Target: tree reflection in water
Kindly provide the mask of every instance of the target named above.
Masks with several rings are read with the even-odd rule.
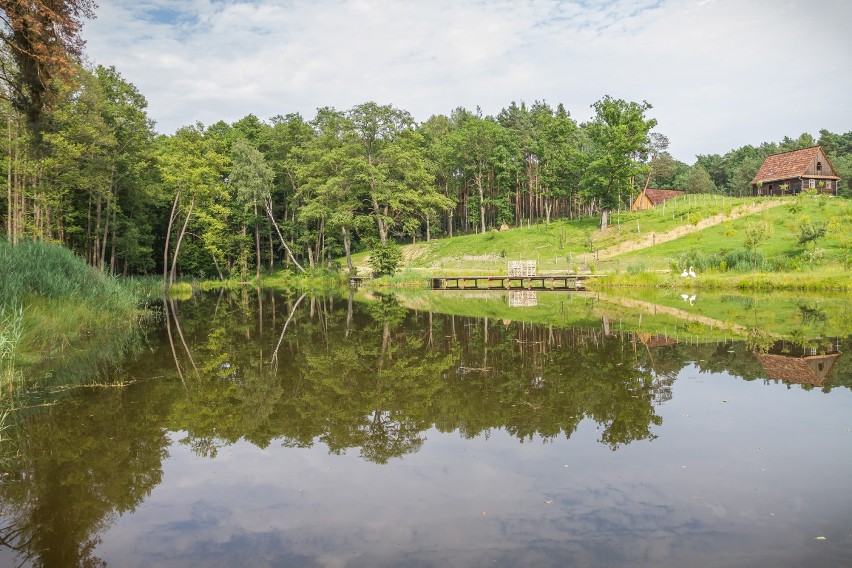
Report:
[[[8,414],[0,451],[2,462],[0,545],[16,552],[22,564],[99,566],[94,553],[101,533],[117,516],[136,508],[160,481],[172,431],[182,433],[180,441],[201,457],[215,457],[220,448],[243,439],[263,449],[273,444],[296,448],[324,444],[333,454],[356,450],[364,460],[380,464],[419,451],[430,428],[472,438],[501,429],[522,442],[570,437],[587,418],[599,426],[599,442],[614,450],[635,441],[653,439],[662,419],[655,410],[671,396],[671,386],[680,369],[693,362],[706,369],[727,370],[747,379],[765,376],[750,350],[766,339],[755,334],[751,344],[682,345],[646,334],[613,332],[605,319],[598,327],[568,328],[412,311],[402,307],[389,295],[366,304],[355,304],[352,298],[283,296],[267,291],[220,292],[185,303],[167,302],[160,327],[152,332],[150,351],[112,371],[113,379],[148,379],[121,389],[82,389],[59,404]]]

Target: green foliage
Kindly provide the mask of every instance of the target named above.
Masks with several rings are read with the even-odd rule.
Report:
[[[642,178],[648,168],[634,159],[638,154],[647,153],[649,146],[648,132],[656,125],[656,119],[646,119],[645,113],[653,107],[646,102],[640,104],[606,96],[594,104],[595,118],[585,127],[585,132],[592,144],[593,150],[587,157],[582,184],[584,195],[588,198],[597,199],[604,211],[616,207],[619,202],[631,193],[631,181],[637,177]]]
[[[796,226],[796,230],[798,237],[798,243],[804,245],[812,242],[815,251],[817,240],[825,237],[827,229],[827,224],[823,222],[814,222],[808,215],[801,218]]]
[[[631,275],[635,275],[643,273],[647,271],[647,265],[643,262],[638,262],[632,263],[627,266],[627,272]]]
[[[0,282],[0,304],[9,305],[19,304],[34,296],[71,302],[76,301],[86,302],[103,310],[124,313],[135,309],[135,298],[123,288],[117,280],[89,266],[72,252],[60,246],[36,241],[24,241],[16,245],[0,240],[0,266],[4,275]]]
[[[691,168],[686,176],[684,183],[683,188],[690,193],[715,193],[716,187],[707,171],[699,164],[697,164]]]
[[[755,254],[759,246],[772,236],[773,230],[772,225],[765,219],[758,219],[747,222],[744,228],[745,237],[743,243],[746,249]]]
[[[403,255],[401,248],[393,240],[383,244],[381,242],[374,244],[370,251],[370,259],[369,263],[374,277],[389,276],[394,274],[400,262],[402,261]]]

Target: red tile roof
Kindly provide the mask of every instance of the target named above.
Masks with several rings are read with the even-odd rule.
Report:
[[[816,156],[820,154],[825,155],[819,146],[781,153],[767,156],[765,160],[751,182],[751,184],[771,182],[800,177],[804,175]],[[840,179],[838,176],[818,176],[827,179]],[[834,170],[829,161],[828,167]]]
[[[646,188],[645,193],[652,205],[657,205],[674,198],[684,194],[684,191],[676,190]]]

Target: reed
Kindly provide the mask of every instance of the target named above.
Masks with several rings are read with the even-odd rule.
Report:
[[[140,308],[142,283],[124,286],[121,280],[94,269],[70,251],[54,244],[27,241],[14,245],[0,241],[0,357],[0,377],[13,393],[26,376],[27,389],[42,378],[58,379],[65,369],[84,365],[68,365],[68,357],[72,356],[78,359],[84,355],[103,361],[105,351],[117,360],[115,353],[124,352],[132,342],[130,338],[140,333],[139,323],[147,312]],[[91,378],[97,365],[89,365],[87,375]]]
[[[92,268],[72,252],[58,245],[35,241],[25,241],[15,245],[2,241],[0,246],[0,303],[6,305],[19,303],[29,297],[76,300],[90,303],[104,310],[115,311],[133,310],[136,305],[136,299],[132,292],[121,285],[117,279]]]

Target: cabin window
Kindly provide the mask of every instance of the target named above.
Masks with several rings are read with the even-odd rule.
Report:
[[[773,189],[773,185],[771,183],[768,187],[768,191],[771,195],[771,193]]]
[[[816,186],[816,180],[814,179],[809,179],[809,187],[810,189],[814,189]]]
[[[821,172],[822,168],[822,166],[821,162],[817,162],[816,167],[817,172]]]

